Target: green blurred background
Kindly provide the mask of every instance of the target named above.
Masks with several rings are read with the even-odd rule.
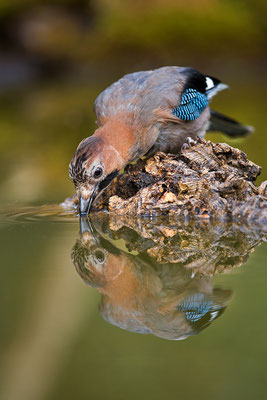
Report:
[[[168,65],[192,66],[205,73],[215,76],[230,85],[231,89],[219,95],[214,101],[214,108],[255,127],[255,133],[247,139],[230,141],[222,135],[208,136],[214,140],[226,141],[243,149],[251,159],[264,167],[266,138],[264,131],[266,120],[265,104],[266,92],[266,53],[267,37],[266,2],[262,0],[252,2],[248,0],[159,0],[136,1],[124,0],[1,0],[0,5],[0,172],[0,203],[38,203],[61,200],[72,193],[73,189],[67,173],[68,164],[79,141],[93,132],[95,128],[95,117],[93,111],[94,98],[106,87],[126,73]],[[267,176],[264,171],[261,180]]]

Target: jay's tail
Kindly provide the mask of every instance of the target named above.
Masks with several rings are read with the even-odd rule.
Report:
[[[253,126],[249,126],[243,125],[236,121],[228,117],[213,110],[211,110],[210,123],[208,130],[209,131],[218,131],[222,132],[226,134],[230,137],[239,137],[246,136],[254,130]]]

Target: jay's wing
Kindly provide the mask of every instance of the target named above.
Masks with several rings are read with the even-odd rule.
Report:
[[[226,85],[221,84],[220,81],[214,78],[205,76],[192,68],[170,67],[164,67],[153,71],[144,71],[126,75],[118,81],[113,84],[100,94],[95,102],[95,110],[97,117],[97,122],[99,126],[103,125],[108,117],[113,116],[119,113],[127,114],[127,118],[132,118],[134,122],[144,127],[158,121],[167,122],[181,122],[192,121],[198,118],[203,111],[208,105],[209,99],[220,90],[224,89]]]

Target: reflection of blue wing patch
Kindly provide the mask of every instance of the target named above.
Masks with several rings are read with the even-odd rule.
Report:
[[[180,311],[184,312],[187,320],[191,322],[195,322],[199,320],[208,312],[212,310],[213,306],[213,302],[208,297],[201,293],[196,293],[198,294],[193,294],[188,296],[179,304],[178,308]]]
[[[192,121],[198,118],[203,111],[208,105],[208,100],[206,95],[197,91],[197,90],[189,88],[185,90],[182,94],[180,103],[178,107],[172,109],[173,113],[180,119],[186,121]]]

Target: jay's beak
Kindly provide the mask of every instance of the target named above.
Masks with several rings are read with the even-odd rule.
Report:
[[[80,197],[79,202],[79,210],[80,216],[86,216],[88,213],[90,209],[92,201],[91,202],[91,198],[85,199],[82,197]]]
[[[80,195],[79,202],[79,213],[81,217],[87,216],[87,215],[90,211],[91,207],[96,196],[95,195],[95,190],[93,190],[90,196],[91,197],[85,198],[81,196]]]

